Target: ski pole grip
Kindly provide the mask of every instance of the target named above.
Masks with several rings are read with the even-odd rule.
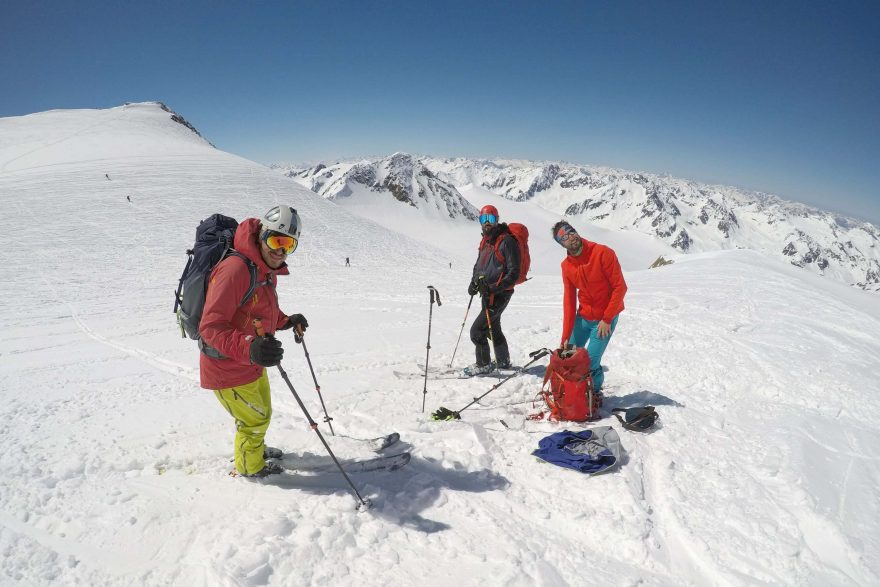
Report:
[[[262,320],[259,318],[254,318],[252,323],[258,336],[265,336],[265,331],[262,325]]]
[[[532,352],[528,355],[534,359],[538,359],[552,352],[546,348],[542,348]]]
[[[428,285],[427,287],[430,291],[430,300],[432,304],[436,301],[438,307],[443,305],[440,299],[439,291],[432,285]]]

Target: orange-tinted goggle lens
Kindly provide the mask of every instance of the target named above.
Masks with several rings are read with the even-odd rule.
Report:
[[[558,231],[554,238],[560,244],[562,244],[568,240],[574,234],[577,232],[571,227],[567,227],[563,226]]]
[[[293,253],[297,247],[298,243],[297,239],[291,236],[283,235],[270,235],[265,240],[268,247],[273,250],[283,250],[288,255]]]

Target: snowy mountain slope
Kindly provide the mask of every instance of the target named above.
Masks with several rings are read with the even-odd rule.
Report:
[[[128,158],[155,156],[159,154],[178,157],[202,153],[210,144],[180,115],[171,111],[163,104],[155,102],[130,104],[107,110],[55,110],[19,117],[3,119],[0,137],[0,171],[32,170],[40,167],[83,162],[113,161],[123,154]],[[160,120],[164,132],[157,136],[155,129]]]
[[[420,240],[426,240],[426,235],[432,235],[438,222],[446,228],[446,238],[432,244],[447,251],[442,260],[457,266],[472,264],[476,244],[473,220],[477,219],[478,209],[462,196],[455,187],[440,180],[410,155],[397,153],[389,157],[374,161],[342,162],[328,166],[321,163],[303,170],[283,168],[281,172],[298,183],[360,216],[392,230]]]
[[[526,225],[530,231],[531,275],[559,275],[559,247],[550,236],[550,229],[562,216],[529,202],[512,202],[477,185],[465,184],[460,189],[440,180],[419,160],[415,160],[409,155],[399,153],[377,161],[346,162],[329,165],[321,164],[305,169],[280,168],[287,177],[361,216],[392,230],[447,250],[449,263],[471,267],[475,261],[481,231],[475,221],[480,207],[492,203],[499,208],[503,222],[518,222]],[[624,251],[621,260],[625,269],[645,268],[661,254],[672,255],[680,252],[665,243],[641,234],[612,231],[573,221],[590,238]],[[435,239],[434,233],[441,231],[443,238]]]
[[[431,422],[426,414],[440,406],[461,408],[495,381],[428,381],[397,379],[393,370],[413,370],[426,354],[428,283],[440,288],[444,306],[433,306],[430,365],[449,364],[467,303],[463,290],[469,268],[432,263],[439,249],[378,227],[300,188],[271,170],[206,146],[171,157],[183,140],[166,126],[167,114],[144,106],[135,116],[159,147],[154,153],[91,160],[80,143],[61,165],[35,151],[35,167],[0,172],[0,203],[12,228],[1,237],[0,440],[0,583],[118,585],[573,585],[582,583],[655,585],[716,584],[874,585],[880,580],[880,528],[876,374],[880,371],[880,311],[873,296],[745,250],[687,255],[658,270],[627,271],[627,306],[606,356],[608,408],[651,403],[659,409],[662,427],[646,436],[619,429],[626,454],[620,470],[593,479],[537,461],[529,452],[558,425],[526,423],[542,370],[512,380],[463,413],[462,422]],[[285,462],[301,471],[269,484],[229,478],[233,424],[212,395],[197,386],[197,350],[176,333],[169,301],[197,220],[218,209],[241,217],[276,202],[294,201],[304,214],[304,238],[279,289],[283,307],[309,316],[308,347],[337,436],[320,427],[341,459],[373,455],[356,440],[396,429],[415,456],[409,466],[395,473],[355,475],[354,480],[375,506],[359,515],[341,477],[308,471],[330,462],[277,373],[271,371],[274,417],[266,440],[289,451]],[[528,350],[556,344],[561,328],[559,275],[539,275],[518,289],[503,320],[515,362],[525,362]],[[285,367],[316,421],[323,415],[301,349],[285,337]],[[44,140],[22,119],[0,119],[0,138],[15,131]],[[124,125],[91,140],[91,148],[105,154],[104,140],[125,146]],[[49,208],[62,240],[45,243],[41,210]],[[447,224],[436,223],[424,240],[444,243]],[[454,363],[473,360],[465,334]],[[64,121],[73,132],[84,122],[77,112]],[[9,140],[1,165],[20,153]],[[350,254],[358,264],[344,269],[340,260]]]
[[[469,185],[461,189],[461,194],[475,205],[493,204],[498,208],[502,222],[516,222],[524,224],[530,229],[529,244],[531,261],[530,275],[548,275],[560,281],[560,262],[564,256],[562,248],[552,237],[552,226],[562,217],[531,202],[512,202],[477,186]],[[616,252],[624,270],[637,270],[646,268],[661,255],[676,259],[680,252],[653,237],[633,231],[615,231],[589,224],[578,219],[571,219],[572,223],[585,237],[612,247]],[[480,237],[479,228],[476,224],[468,222],[458,241],[467,244],[466,258],[472,267],[476,259],[476,252]]]
[[[422,211],[428,217],[464,218],[468,220],[476,220],[479,212],[460,196],[456,188],[440,180],[409,154],[395,153],[389,157],[375,162],[338,163],[330,167],[320,164],[312,168],[300,171],[287,171],[287,175],[324,197],[333,200],[351,199],[356,194],[359,199],[368,198],[372,201],[383,201],[385,195]]]
[[[812,271],[868,290],[880,290],[880,228],[867,223],[761,193],[746,192],[732,187],[707,185],[665,176],[559,163],[540,163],[524,161],[448,159],[444,160],[423,158],[424,165],[454,185],[477,184],[516,201],[532,201],[550,210],[615,230],[634,230],[654,235],[682,252],[697,252],[741,248],[753,249]]]
[[[880,228],[867,223],[783,200],[768,194],[747,192],[730,187],[708,185],[664,176],[561,163],[502,160],[440,159],[419,156],[414,163],[442,182],[445,191],[450,187],[464,194],[476,188],[514,202],[530,202],[560,217],[564,215],[590,227],[596,226],[617,231],[632,231],[652,236],[677,252],[690,253],[743,248],[756,250],[819,274],[872,291],[880,291]],[[319,187],[303,182],[306,186],[324,195],[328,186],[339,186],[351,164],[338,164],[328,167],[321,165],[312,169],[287,171],[294,178],[314,177],[320,166],[322,182]],[[360,162],[357,167],[367,168],[380,163]],[[410,156],[397,154],[393,157],[413,160]]]

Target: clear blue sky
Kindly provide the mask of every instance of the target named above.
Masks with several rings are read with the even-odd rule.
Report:
[[[420,154],[561,160],[660,173],[766,191],[880,223],[880,2],[746,1],[418,1],[150,1],[7,1],[0,3],[0,116],[13,116],[55,108],[104,108],[130,101],[162,100],[189,120],[218,147],[264,163],[327,159],[405,151]]]

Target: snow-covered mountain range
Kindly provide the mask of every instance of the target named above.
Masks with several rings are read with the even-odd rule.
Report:
[[[583,224],[615,230],[629,230],[651,235],[684,254],[743,248],[750,249],[870,291],[880,291],[880,229],[872,224],[766,194],[645,173],[563,163],[504,160],[442,159],[397,153],[385,159],[319,165],[305,169],[287,168],[284,173],[328,199],[346,198],[361,185],[378,194],[387,193],[415,207],[422,202],[447,212],[449,217],[473,219],[474,208],[462,204],[460,192],[473,185],[516,202],[527,201]]]
[[[288,175],[315,192],[331,200],[355,197],[366,190],[389,195],[395,199],[412,207],[447,216],[452,219],[461,218],[477,220],[478,210],[461,195],[454,185],[438,178],[422,161],[404,153],[396,153],[388,157],[373,161],[343,162],[330,165],[321,164],[302,170],[286,170]]]

